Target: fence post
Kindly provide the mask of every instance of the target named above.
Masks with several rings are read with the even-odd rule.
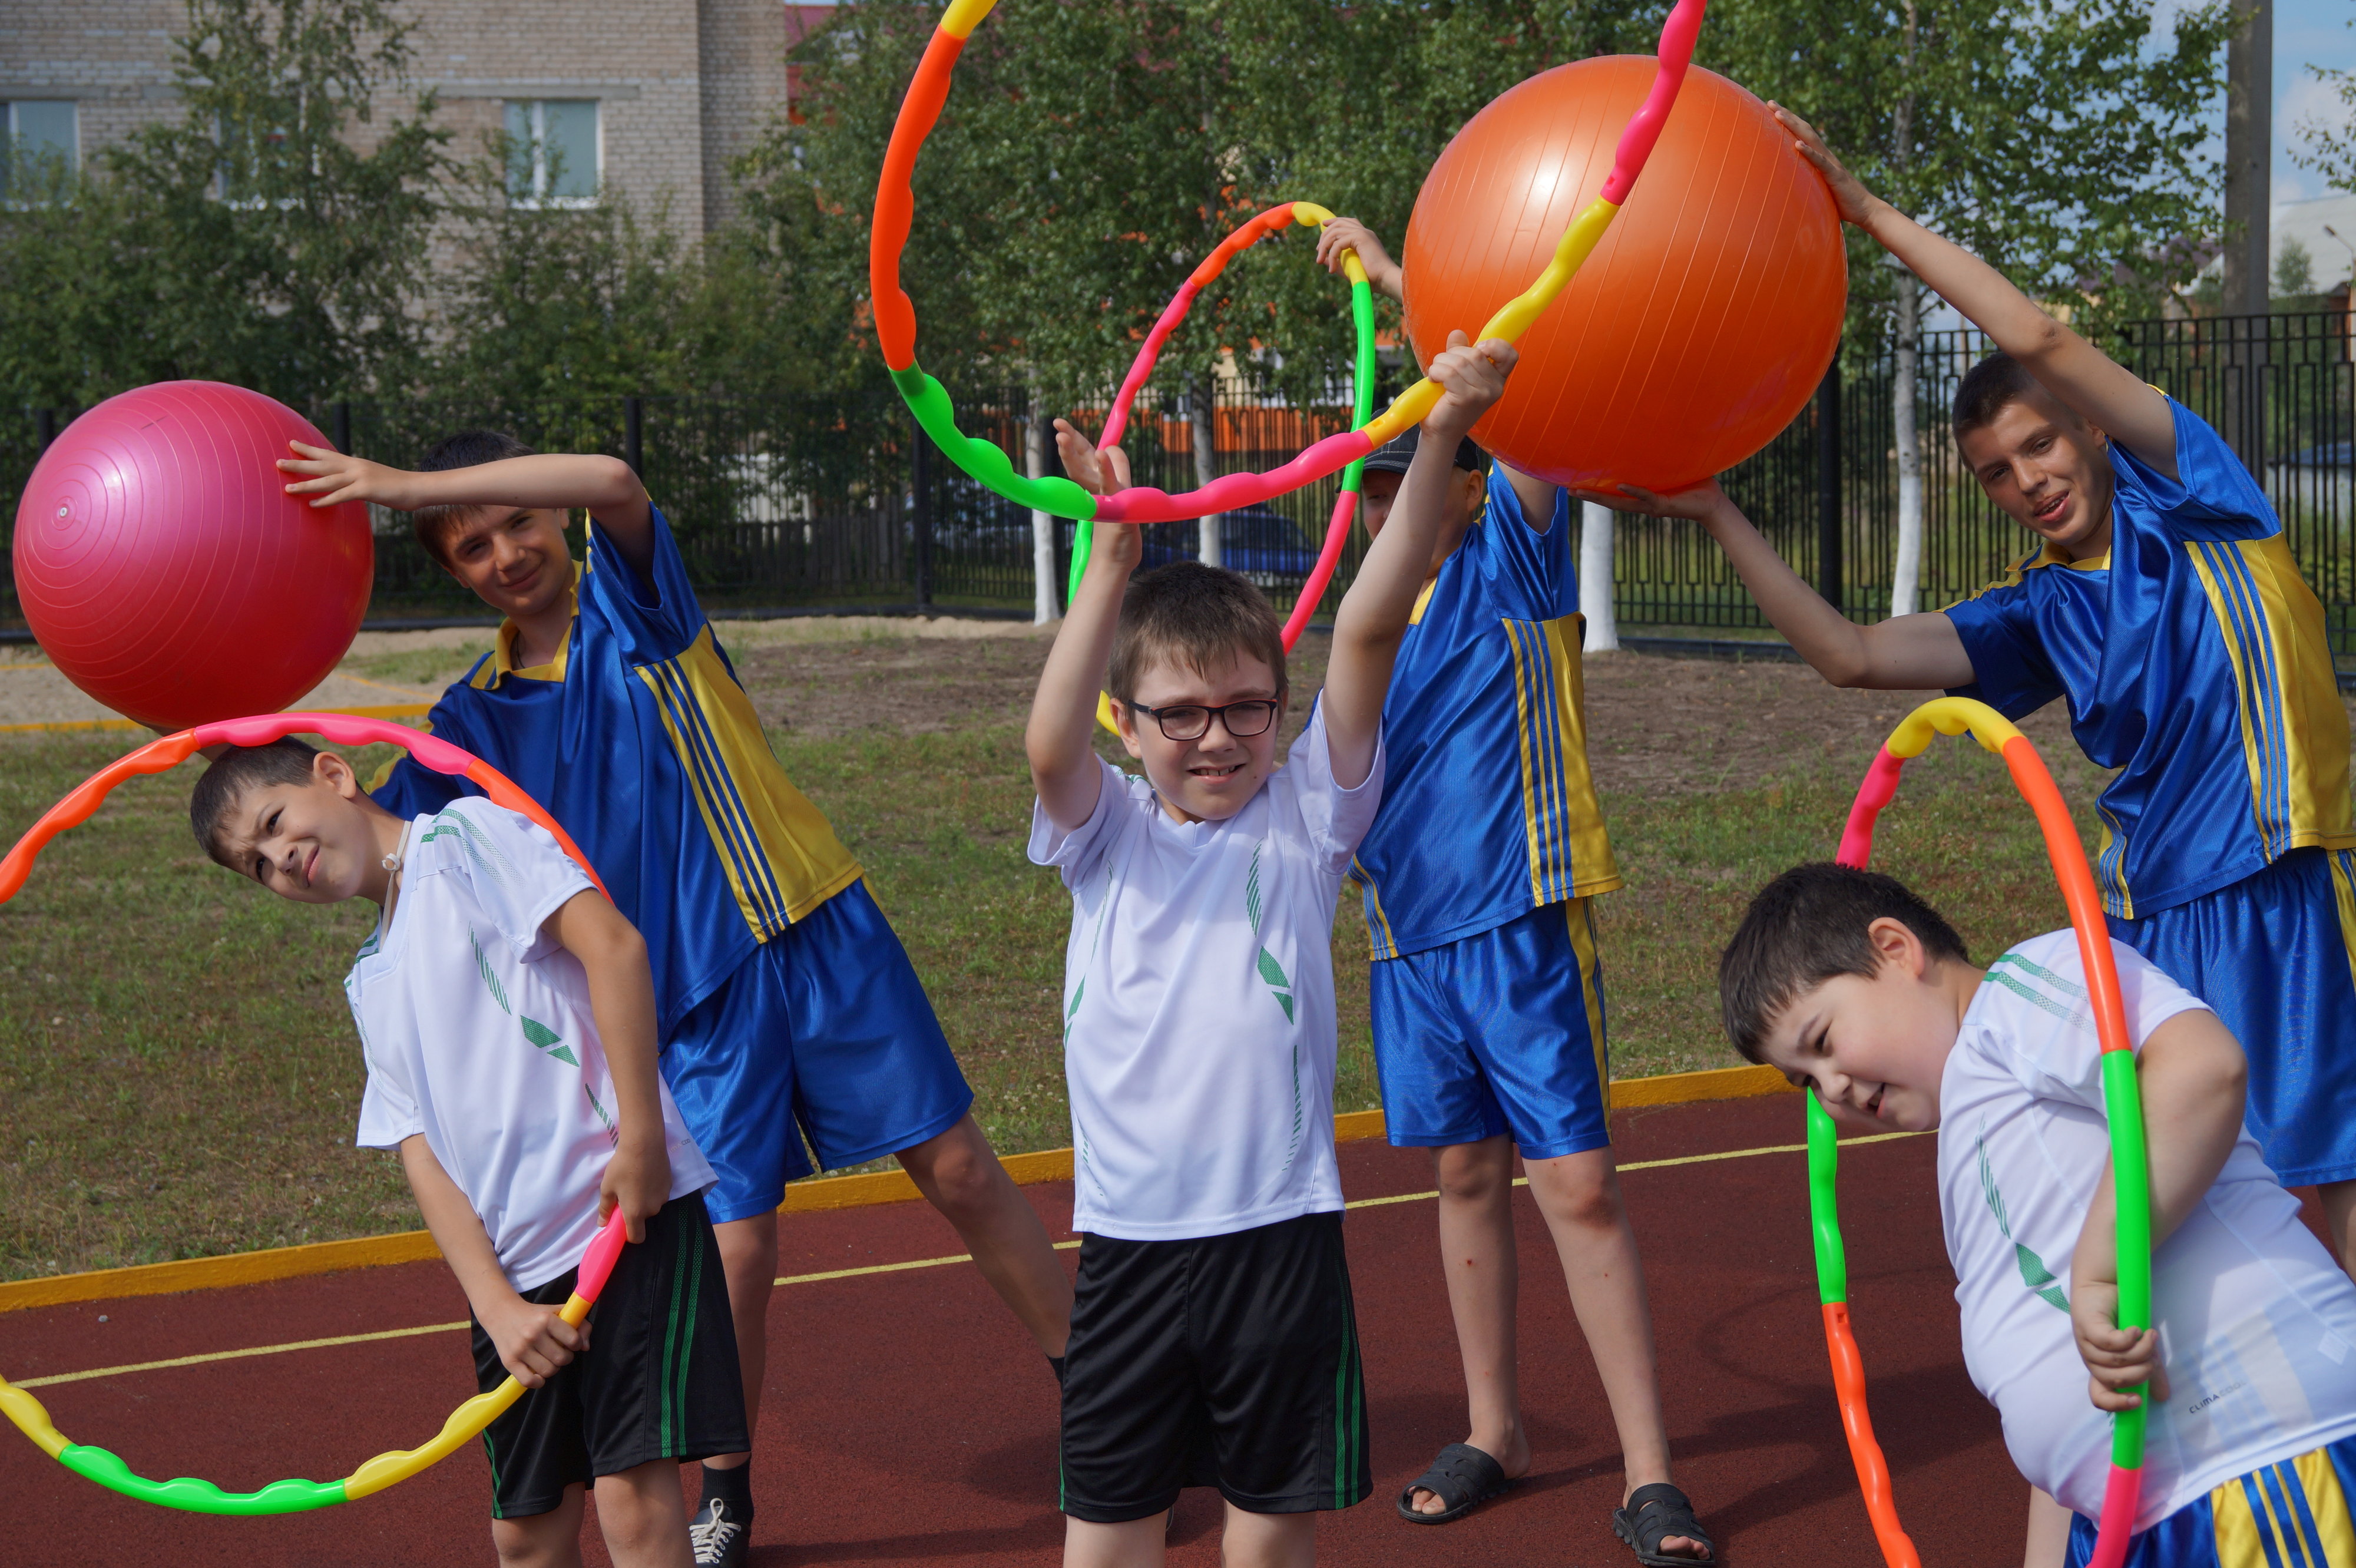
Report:
[[[637,395],[628,395],[624,398],[625,442],[625,459],[634,473],[643,480],[644,473],[643,415],[643,399]]]
[[[932,517],[930,439],[919,423],[915,427],[912,478],[915,587],[918,614],[930,615],[932,608]]]
[[[1835,349],[1831,365],[1825,365],[1823,384],[1816,386],[1816,591],[1832,608],[1847,616],[1840,555],[1840,350]]]
[[[58,432],[56,411],[49,407],[41,407],[36,413],[37,433],[37,456],[42,453],[55,441]]]
[[[338,401],[332,406],[330,439],[338,454],[352,456],[351,423],[350,403],[347,401]]]
[[[1840,366],[1837,349],[1817,393],[1818,539],[1817,591],[1835,609],[1845,612],[1845,594],[1842,525],[1840,409]]]

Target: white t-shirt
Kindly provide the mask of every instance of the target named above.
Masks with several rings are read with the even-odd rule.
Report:
[[[2074,932],[2065,929],[2023,942],[1996,960],[1966,1015],[1942,1078],[1939,1179],[1947,1247],[1957,1275],[1965,1363],[1976,1386],[1998,1409],[2010,1457],[2025,1477],[2081,1514],[2098,1516],[2108,1472],[2112,1418],[2093,1406],[2067,1309],[2072,1253],[2110,1148],[2094,1032]],[[2332,1263],[2244,1130],[2203,1202],[2154,1252],[2154,1308],[2172,1397],[2148,1416],[2138,1530],[2193,1502],[2222,1482],[2356,1432],[2356,1285]],[[2138,1047],[2168,1017],[2204,1006],[2128,946],[2112,942],[2129,1030]]]
[[[562,904],[594,885],[542,827],[485,800],[466,798],[411,823],[402,849],[403,871],[389,931],[380,925],[362,948],[344,983],[369,1067],[357,1143],[389,1149],[419,1133],[481,1219],[511,1286],[528,1292],[573,1269],[595,1229],[600,1181],[616,1148],[615,1100],[581,962],[540,929]],[[715,1179],[666,1089],[658,1083],[675,1197],[702,1190]]]
[[[1066,1059],[1076,1155],[1075,1230],[1127,1240],[1170,1240],[1222,1235],[1344,1207],[1331,1129],[1337,1038],[1330,941],[1341,880],[1379,804],[1383,767],[1379,747],[1368,779],[1354,790],[1336,787],[1321,710],[1264,786],[1233,818],[1189,824],[1170,818],[1147,780],[1103,765],[1099,800],[1087,823],[1066,834],[1035,808],[1029,851],[1034,863],[1057,868],[1075,902],[1064,995]]]

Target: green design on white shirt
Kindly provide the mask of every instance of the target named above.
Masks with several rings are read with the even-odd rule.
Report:
[[[2016,1262],[2026,1288],[2055,1308],[2068,1314],[2069,1300],[2056,1285],[2057,1277],[2032,1250],[2014,1240],[2010,1228],[2008,1214],[1986,1152],[1984,1132],[1976,1141],[1978,1169],[1984,1196],[2004,1238],[2014,1246]]]

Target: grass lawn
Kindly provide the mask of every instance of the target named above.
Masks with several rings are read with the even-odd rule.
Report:
[[[416,1228],[419,1223],[391,1155],[349,1146],[363,1072],[339,981],[374,912],[361,904],[322,910],[277,900],[209,864],[189,839],[184,809],[195,766],[121,788],[96,819],[53,843],[18,898],[0,908],[0,1280]],[[905,940],[979,1096],[978,1113],[1001,1152],[1069,1144],[1055,1015],[1069,905],[1055,880],[1023,859],[1029,802],[1016,727],[1003,703],[970,684],[955,688],[963,726],[822,734],[798,720],[771,731],[778,756],[867,866],[874,891]],[[1751,890],[1784,865],[1829,854],[1866,755],[1843,743],[1830,757],[1797,750],[1777,766],[1712,774],[1698,789],[1607,790],[1611,833],[1629,886],[1600,904],[1616,1075],[1632,1076],[1730,1063],[1716,1026],[1714,956]],[[1994,757],[1945,743],[1922,762],[1885,821],[1877,865],[1910,878],[1955,921],[1978,957],[2063,920],[2031,822]],[[123,736],[0,736],[0,846],[79,780],[127,748]],[[1377,1103],[1366,1026],[1365,935],[1355,902],[1345,896],[1334,941],[1343,1027],[1339,1110]],[[363,670],[378,678],[439,679],[462,657],[439,653]],[[2100,776],[2048,741],[2066,791],[2086,807]],[[973,668],[977,650],[945,644],[923,655],[945,668]]]

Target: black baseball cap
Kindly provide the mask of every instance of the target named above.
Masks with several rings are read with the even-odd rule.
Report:
[[[1410,467],[1419,446],[1419,429],[1410,429],[1404,435],[1378,448],[1365,460],[1365,471],[1405,474]],[[1454,467],[1478,472],[1483,470],[1484,456],[1481,448],[1467,436],[1462,439],[1454,456]]]

